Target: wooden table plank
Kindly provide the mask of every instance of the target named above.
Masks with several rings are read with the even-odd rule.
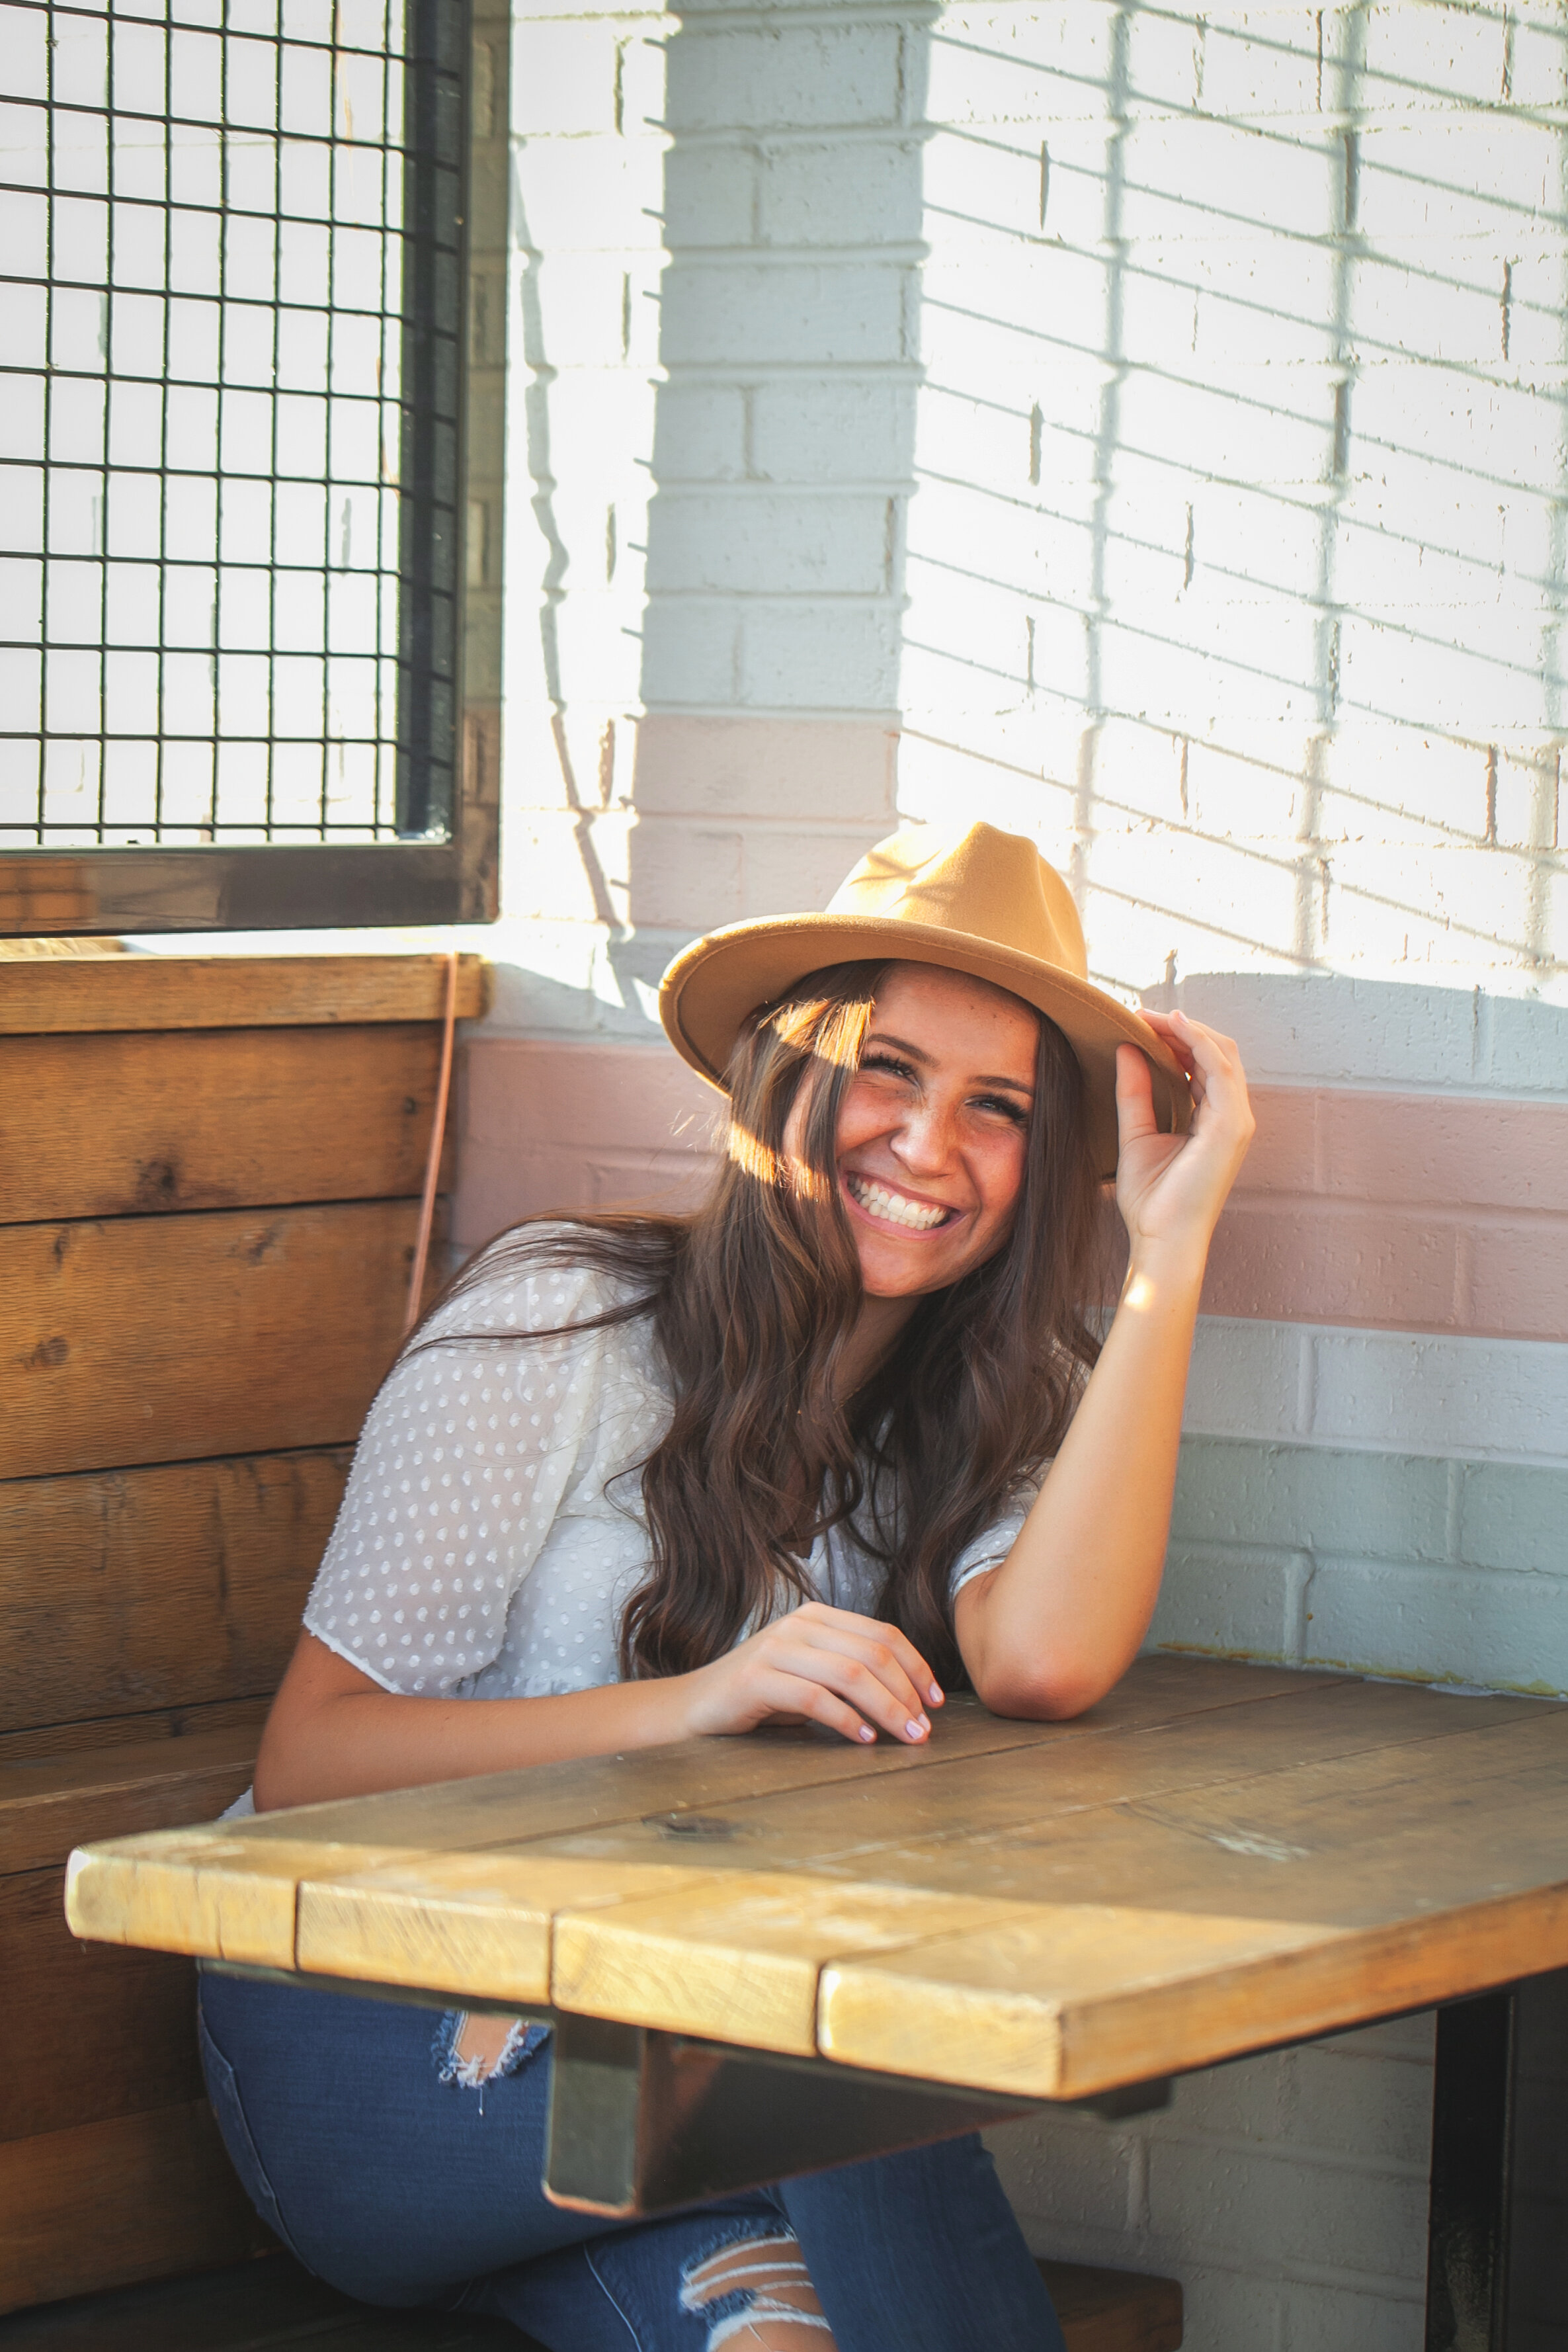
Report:
[[[1252,1710],[1244,1734],[1226,1711],[1213,1709],[1128,1728],[1102,1728],[1097,1736],[1035,1742],[977,1755],[933,1753],[924,1769],[748,1794],[729,1802],[710,1804],[695,1823],[657,1814],[576,1832],[549,1849],[646,1864],[698,1844],[708,1869],[810,1868],[834,1861],[862,1877],[877,1875],[880,1851],[929,1837],[989,1840],[1112,1801],[1147,1800],[1234,1779],[1239,1737],[1259,1771],[1343,1758],[1551,1713],[1541,1702],[1505,1696],[1412,1708],[1410,1692],[1341,1681],[1274,1698]]]
[[[1559,1886],[1425,1922],[1402,1921],[1354,1933],[1329,1923],[1284,1923],[1146,1910],[1093,1913],[1071,1906],[976,1937],[941,1939],[908,1951],[828,1964],[820,1981],[819,2044],[824,2054],[850,2064],[1049,2099],[1078,2098],[1456,1999],[1568,1959],[1568,1889]]]
[[[247,1835],[294,1838],[308,1822],[311,1834],[442,1851],[503,1844],[683,1814],[711,1814],[758,1794],[908,1776],[967,1757],[1051,1747],[1297,1695],[1305,1687],[1340,1688],[1344,1677],[1305,1677],[1287,1671],[1151,1657],[1140,1660],[1099,1706],[1068,1723],[1023,1723],[990,1716],[969,1694],[956,1694],[936,1716],[929,1746],[916,1749],[887,1739],[867,1748],[803,1730],[782,1729],[739,1738],[701,1738],[657,1749],[559,1763],[305,1808],[260,1818],[247,1828]]]
[[[839,1953],[863,1954],[949,1932],[982,1940],[1010,1916],[1011,1906],[894,1886],[814,1880],[801,1873],[737,1873],[602,1910],[563,1912],[555,1921],[551,1987],[555,2005],[591,2015],[768,2050],[810,2055],[817,2051],[817,1988],[822,1968]]]
[[[801,1734],[704,1742],[274,1815],[237,1830],[115,1843],[77,1858],[71,1900],[78,1931],[446,1993],[528,2001],[732,2043],[1034,2096],[1076,2096],[1568,1963],[1568,1708],[1530,1700],[1438,1699],[1422,1691],[1153,1659],[1141,1662],[1106,1705],[1073,1725],[1009,1725],[955,1700],[927,1750],[828,1745]]]
[[[550,2003],[552,1929],[560,1912],[631,1902],[653,1892],[665,1895],[700,1885],[699,1875],[673,1864],[643,1867],[538,1855],[524,1852],[444,1854],[346,1874],[315,1874],[298,1886],[296,1952],[298,1967],[315,1973],[485,1999]]]
[[[74,1853],[68,1865],[65,1897],[68,1922],[78,1937],[285,1969],[295,1968],[297,1895],[301,1879],[313,1873],[347,1875],[392,1858],[383,1848],[311,1840],[256,1842],[224,1825],[120,1838]],[[422,1857],[411,1852],[397,1858],[412,1863]]]
[[[1568,1869],[1568,1709],[1550,1708],[1542,1718],[1233,1780],[1152,1800],[1140,1795],[989,1836],[962,1825],[950,1835],[877,1847],[873,1858],[876,1877],[889,1883],[1004,1900],[1137,1905],[1156,1889],[1162,1906],[1370,1927],[1556,1884]],[[869,1874],[861,1856],[817,1859],[813,1869],[855,1881]]]
[[[378,1796],[293,1809],[227,1826],[111,1842],[87,1849],[78,1860],[68,1889],[73,1919],[82,1935],[222,1957],[219,1910],[225,1902],[240,1906],[242,1936],[277,1957],[287,1946],[285,1897],[304,1880],[334,1881],[344,1874],[395,1858],[443,1856],[517,1845],[521,1842],[652,1817],[664,1832],[675,1824],[699,1825],[744,1790],[842,1789],[847,1781],[899,1781],[927,1769],[939,1757],[946,1766],[976,1755],[1049,1748],[1109,1737],[1114,1730],[1242,1707],[1300,1693],[1301,1678],[1234,1667],[1171,1670],[1170,1660],[1142,1660],[1102,1706],[1071,1724],[1013,1723],[991,1717],[968,1696],[956,1696],[939,1717],[930,1754],[886,1741],[868,1749],[793,1730],[744,1739],[699,1739],[632,1756],[583,1759]],[[707,1844],[675,1827],[658,1857],[659,1865],[688,1870],[700,1851],[706,1866]],[[267,1889],[265,1922],[254,1916],[261,1884]],[[370,1978],[380,1962],[366,1952],[361,1973]],[[426,1899],[433,1913],[441,1898],[434,1883]],[[348,1937],[347,1914],[334,1932]]]

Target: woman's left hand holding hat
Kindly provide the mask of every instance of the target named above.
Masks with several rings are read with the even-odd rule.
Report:
[[[1149,1065],[1138,1048],[1124,1044],[1117,1051],[1117,1106],[1120,1148],[1115,1185],[1117,1203],[1129,1234],[1134,1269],[1146,1253],[1200,1279],[1213,1230],[1256,1129],[1245,1075],[1235,1041],[1185,1015],[1145,1011],[1144,1017],[1176,1055],[1188,1076],[1195,1112],[1186,1137],[1160,1131],[1155,1117]]]

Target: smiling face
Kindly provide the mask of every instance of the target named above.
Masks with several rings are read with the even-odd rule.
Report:
[[[841,1106],[835,1155],[837,1181],[857,1246],[864,1290],[869,1297],[910,1298],[948,1286],[993,1255],[1008,1237],[1022,1180],[1035,1078],[1039,1021],[1033,1011],[1009,993],[967,976],[926,964],[894,964],[879,992],[860,1062]]]

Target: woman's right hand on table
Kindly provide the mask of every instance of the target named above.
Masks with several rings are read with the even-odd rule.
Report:
[[[924,1658],[896,1626],[813,1601],[772,1622],[717,1660],[682,1677],[689,1736],[746,1733],[768,1722],[815,1722],[855,1742],[868,1743],[881,1731],[911,1745],[929,1738],[931,1710],[944,1696]]]

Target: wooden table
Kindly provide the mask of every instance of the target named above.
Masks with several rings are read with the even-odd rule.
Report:
[[[1568,1967],[1568,1707],[1162,1656],[1141,1661],[1103,1705],[1070,1725],[1006,1723],[960,1697],[941,1713],[928,1748],[853,1748],[800,1731],[705,1741],[90,1845],[72,1857],[67,1910],[76,1933],[441,2002],[551,2015],[559,2028],[549,2189],[563,2201],[608,2211],[643,2210],[955,2130],[1050,2101],[1155,2105],[1170,2075]],[[1495,2005],[1469,2000],[1449,2037],[1448,2077],[1487,2073]],[[1466,2279],[1433,2277],[1434,2297],[1495,2298],[1495,2277],[1477,2281],[1472,2245]],[[1443,2147],[1434,2174],[1434,2263],[1443,2265]],[[1474,2176],[1476,2116],[1467,2108],[1463,2147]],[[1432,2342],[1500,2342],[1460,2326]]]

